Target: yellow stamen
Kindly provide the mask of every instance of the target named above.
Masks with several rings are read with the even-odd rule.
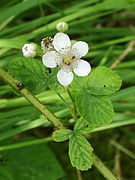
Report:
[[[68,56],[64,58],[64,63],[68,64],[69,65],[72,61],[72,57]]]

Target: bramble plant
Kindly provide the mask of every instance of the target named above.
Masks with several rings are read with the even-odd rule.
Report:
[[[135,17],[135,0],[39,0],[1,0],[0,3],[0,111],[0,180],[105,180],[135,180],[135,175],[135,108],[135,27],[134,23]]]
[[[96,128],[110,124],[113,120],[114,116],[114,110],[109,96],[120,89],[122,81],[118,74],[105,66],[99,66],[96,68],[91,69],[90,63],[81,58],[88,53],[89,47],[87,43],[82,41],[70,41],[69,36],[65,32],[68,28],[68,24],[64,22],[59,22],[56,27],[58,31],[53,38],[51,37],[44,37],[41,42],[41,47],[33,43],[23,45],[22,51],[24,57],[20,57],[12,60],[9,66],[9,72],[12,76],[3,70],[0,71],[4,79],[19,92],[37,109],[44,115],[50,123],[58,129],[54,131],[52,136],[48,141],[52,140],[58,142],[69,140],[69,156],[72,166],[80,170],[85,171],[92,167],[93,163],[104,175],[110,179],[117,179],[96,156],[93,152],[95,151],[91,146],[85,135],[92,132]],[[69,110],[73,118],[74,126],[72,130],[66,124],[63,119],[58,118],[33,95],[35,95],[45,91],[47,89],[51,89],[57,93]],[[68,98],[62,97],[64,92]],[[69,101],[73,103],[70,107]]]

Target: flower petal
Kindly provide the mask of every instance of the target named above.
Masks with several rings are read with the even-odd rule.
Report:
[[[54,36],[53,45],[55,49],[56,50],[60,53],[63,54],[69,51],[71,44],[69,36],[63,33],[58,33]]]
[[[81,59],[77,61],[76,62],[74,69],[73,69],[75,74],[79,76],[87,76],[90,72],[91,71],[91,67],[89,63],[86,61]]]
[[[35,47],[31,44],[24,44],[23,49],[22,47],[22,51],[23,53],[28,52],[35,51]]]
[[[60,84],[64,86],[68,86],[72,81],[74,76],[72,72],[70,71],[65,71],[62,69],[60,69],[57,74],[57,77]]]
[[[86,55],[88,53],[89,47],[87,43],[82,41],[78,41],[80,42],[76,42],[72,47],[72,51],[75,53],[75,57],[77,54],[79,58]]]
[[[30,53],[28,52],[24,52],[23,55],[25,57],[31,57]]]
[[[52,51],[45,53],[42,57],[42,61],[45,66],[49,68],[53,68],[56,67],[59,62],[61,58],[60,58],[59,54],[54,51]]]

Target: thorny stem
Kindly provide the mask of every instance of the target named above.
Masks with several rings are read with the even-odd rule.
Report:
[[[45,116],[53,125],[59,129],[65,128],[64,127],[62,123],[61,123],[60,119],[57,118],[47,107],[42,104],[41,103],[34,95],[33,97],[33,94],[26,89],[23,84],[22,84],[18,81],[13,78],[10,74],[1,68],[0,69],[0,77],[9,83],[15,90],[19,91],[21,95],[25,97],[34,107],[35,105],[35,108]]]
[[[123,61],[128,54],[129,52],[133,51],[133,48],[135,44],[135,40],[132,40],[129,44],[127,48],[120,56],[110,67],[110,69],[112,69],[116,68],[117,65],[122,61]]]
[[[93,153],[94,162],[93,163],[94,165],[100,172],[107,180],[118,180],[115,176],[109,169],[110,168],[106,167],[104,163],[94,154]]]
[[[55,126],[60,129],[64,128],[63,124],[61,122],[54,114],[49,111],[47,107],[41,104],[39,100],[35,97],[25,88],[23,84],[16,80],[8,73],[1,68],[0,69],[0,77],[9,83],[15,90],[19,91],[21,95],[25,97],[30,103],[46,117],[47,117],[49,121],[53,123],[54,125]],[[94,161],[94,165],[107,180],[118,180],[113,174],[104,164],[94,153],[93,155]],[[24,147],[31,145],[38,144],[45,142],[48,142],[52,140],[52,138],[50,137],[46,138],[43,138],[38,140],[34,140],[30,142],[25,142],[12,145],[9,145],[0,147],[0,151],[8,150],[17,148]],[[74,112],[75,119],[77,119],[76,109],[76,105],[75,107]],[[71,95],[69,91],[67,90],[68,93],[73,103],[75,103],[74,102]]]

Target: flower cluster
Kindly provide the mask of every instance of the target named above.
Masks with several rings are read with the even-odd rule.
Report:
[[[86,76],[90,73],[91,69],[91,67],[89,63],[81,58],[87,54],[89,49],[88,44],[85,42],[81,41],[75,42],[72,46],[72,44],[68,35],[64,33],[63,34],[64,29],[64,25],[62,21],[61,23],[63,24],[59,24],[60,30],[62,27],[62,30],[55,35],[54,38],[48,37],[43,39],[41,43],[41,47],[43,51],[44,55],[42,57],[42,61],[45,66],[49,68],[53,68],[58,67],[60,68],[57,74],[57,78],[60,84],[64,86],[68,86],[72,81],[74,76],[74,72],[77,76]],[[35,49],[34,45],[32,48],[31,44],[25,44],[22,50],[24,55],[24,56],[28,57],[32,56],[33,58],[35,55]],[[67,30],[67,24],[65,24],[65,30]]]

